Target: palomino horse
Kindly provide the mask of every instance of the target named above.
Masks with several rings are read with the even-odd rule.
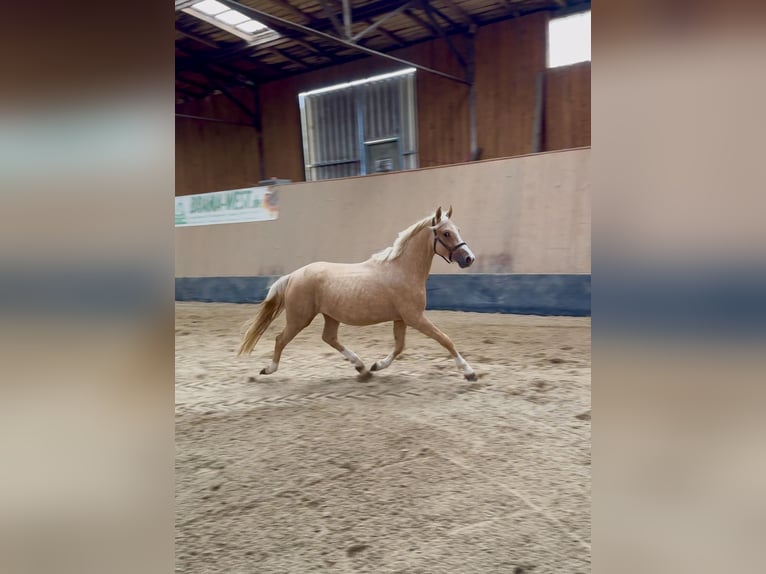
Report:
[[[452,341],[424,315],[426,304],[426,283],[434,255],[439,255],[449,263],[457,261],[461,268],[467,268],[474,262],[475,256],[462,239],[459,230],[450,219],[452,207],[443,215],[440,207],[433,215],[419,221],[400,233],[392,246],[357,264],[314,262],[278,279],[271,287],[256,317],[250,321],[239,351],[240,355],[250,353],[267,328],[282,311],[286,310],[286,326],[277,336],[272,362],[260,374],[271,374],[277,370],[282,352],[286,345],[320,313],[324,316],[323,340],[338,351],[355,366],[361,380],[368,379],[372,371],[386,369],[404,348],[406,326],[410,326],[435,340],[448,350],[466,379],[474,382],[477,378],[473,370],[457,351]],[[387,357],[374,363],[368,370],[358,356],[339,342],[337,334],[340,323],[357,326],[376,324],[393,320],[395,347]]]

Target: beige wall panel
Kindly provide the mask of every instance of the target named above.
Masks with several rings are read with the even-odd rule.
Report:
[[[344,262],[361,261],[392,243],[397,233],[438,206],[454,206],[454,219],[478,257],[470,273],[590,273],[590,148],[586,148],[489,161],[365,177],[280,186],[280,218],[274,221],[176,228],[176,275],[180,277],[276,275],[288,273],[301,266],[316,260]],[[457,273],[461,271],[437,258],[432,269],[433,273]]]

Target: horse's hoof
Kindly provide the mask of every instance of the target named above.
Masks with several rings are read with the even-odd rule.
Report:
[[[357,375],[357,379],[359,382],[363,382],[369,380],[372,376],[372,372],[368,370],[362,370],[364,371],[360,371],[359,375]]]
[[[379,368],[378,364],[377,362],[373,364],[370,369],[371,372],[377,371]]]
[[[365,369],[365,367],[363,366],[355,366],[355,370],[356,368],[357,372],[362,373]]]
[[[269,374],[267,373],[265,368],[263,368],[260,372],[259,374],[262,375],[264,375]]]
[[[471,374],[464,375],[465,379],[468,381],[474,382],[478,380],[476,373],[469,373]]]

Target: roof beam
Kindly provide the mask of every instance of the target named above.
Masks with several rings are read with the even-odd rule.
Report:
[[[438,30],[425,21],[416,14],[412,9],[407,9],[404,14],[426,31],[430,32],[433,37],[438,36]]]
[[[280,48],[269,48],[268,51],[279,56],[284,59],[294,64],[304,68],[309,68],[309,64],[302,60],[298,58],[291,55],[284,50],[278,49]]]
[[[344,37],[344,32],[340,22],[326,0],[319,0],[320,5],[321,5],[324,12],[329,19],[338,36],[340,37]]]
[[[419,3],[430,21],[437,30],[442,39],[446,42],[450,50],[466,75],[468,75],[468,66],[465,59],[457,49],[448,35],[437,23],[428,0],[419,0]]]
[[[199,98],[205,95],[205,93],[195,92],[183,87],[175,86],[175,91],[180,93],[189,98],[193,98],[194,99]]]
[[[205,64],[216,64],[225,69],[224,62],[232,56],[242,53],[254,52],[265,49],[272,50],[277,48],[268,48],[252,44],[242,41],[231,47],[225,48],[218,43],[216,52],[212,53],[195,54],[184,50],[184,52],[200,60],[204,60]],[[263,73],[278,72],[280,68],[275,67],[256,59],[253,61]],[[324,54],[309,44],[306,45],[311,51],[320,55]]]
[[[176,61],[176,73],[185,71],[190,72],[194,72],[202,75],[212,84],[213,82],[211,77],[215,77],[219,81],[224,80],[224,76],[215,70],[223,71],[225,75],[233,77],[235,82],[239,85],[255,86],[255,83],[242,72],[223,63],[219,63],[201,58],[194,54],[181,48],[176,47],[179,51],[187,56],[183,61]]]
[[[270,3],[284,8],[296,17],[299,23],[303,23],[308,26],[319,29],[328,28],[331,22],[329,19],[325,19],[317,18],[312,15],[305,12],[295,6],[286,0],[268,0]],[[326,0],[320,0],[320,3],[327,14],[331,13],[329,5],[325,8]]]
[[[238,10],[268,24],[290,28],[301,32],[307,35],[312,36],[335,43],[348,49],[353,49],[367,54],[384,58],[407,66],[412,67],[465,84],[469,84],[468,80],[431,68],[402,59],[325,33],[284,19],[232,0],[218,0],[231,8]]]
[[[443,0],[446,4],[452,8],[458,13],[465,24],[470,27],[471,25],[478,26],[477,20],[473,17],[464,9],[460,6],[453,0]]]
[[[356,61],[369,55],[367,54],[359,52],[352,55],[343,56],[341,62],[344,63]],[[278,79],[291,78],[306,73],[306,70],[286,70]],[[329,67],[337,65],[337,63],[331,62],[325,63],[311,64],[311,71],[325,69]],[[430,40],[421,38],[421,39],[403,43],[402,48],[417,45]],[[465,85],[470,85],[468,78],[462,82]],[[408,63],[407,65],[414,65]]]
[[[318,31],[326,32],[332,30],[337,30],[329,18],[319,18],[303,12],[286,0],[267,0],[270,4],[280,7],[294,15],[297,22]],[[353,10],[353,15],[360,21],[376,17],[399,7],[401,3],[397,0],[377,0]],[[272,22],[271,27],[287,38],[301,45],[314,53],[327,57],[331,61],[338,61],[337,56],[331,53],[316,48],[307,42],[302,42],[291,29]],[[195,0],[191,0],[185,4],[176,5],[177,12],[190,6]],[[332,12],[333,4],[328,0],[324,0],[333,14],[338,12]],[[247,49],[248,46],[242,46],[241,50]],[[286,22],[296,23],[289,20],[282,19]],[[335,6],[340,1],[335,0]],[[344,34],[339,34],[342,38]]]
[[[197,54],[185,52],[188,56],[180,61],[176,61],[176,71],[194,71],[201,73],[202,68],[208,69],[214,71],[218,70],[224,74],[217,74],[219,78],[231,75],[238,84],[252,86],[258,83],[247,75],[251,73],[262,74],[268,77],[274,76],[275,78],[282,70],[282,68],[267,64],[257,59],[253,59],[254,69],[244,71],[227,64],[218,58],[208,58],[203,54]]]
[[[214,88],[218,90],[241,110],[246,115],[253,121],[253,125],[257,125],[260,120],[258,113],[247,106],[238,98],[222,83],[212,77],[209,79]]]
[[[310,43],[302,39],[288,36],[290,40],[303,47],[310,51],[318,56],[333,60],[333,58],[326,52],[322,49],[316,47]]]
[[[215,74],[205,74],[205,76],[210,82],[210,86],[215,90],[217,90],[225,96],[247,116],[252,120],[254,125],[258,120],[257,113],[252,110],[248,107],[221,82]],[[203,70],[207,70],[204,66],[200,73],[204,73]]]
[[[395,34],[382,26],[379,26],[377,29],[378,32],[383,35],[399,47],[404,47],[405,43]],[[370,21],[368,20],[365,22],[370,23]]]
[[[193,32],[186,30],[177,23],[176,23],[175,27],[176,31],[185,37],[193,40],[197,42],[210,48],[216,49],[220,47],[216,42],[209,40]]]
[[[329,18],[317,18],[303,12],[286,0],[267,0],[272,4],[282,7],[291,12],[297,19],[299,23],[303,23],[317,30],[326,31],[334,28]],[[353,15],[357,20],[362,21],[379,16],[397,8],[400,4],[400,0],[379,0],[353,9]],[[328,5],[329,11],[333,10],[333,4],[343,3],[343,0],[324,0]],[[351,1],[348,6],[351,7]]]
[[[254,46],[244,41],[240,41],[232,48],[224,48],[222,44],[202,38],[195,38],[196,34],[188,31],[177,24],[176,29],[185,36],[189,36],[196,40],[201,41],[206,45],[216,50],[216,54],[210,58],[207,54],[200,55],[178,47],[181,52],[207,65],[216,64],[222,69],[229,71],[225,65],[216,63],[227,59],[230,55],[251,49]],[[278,70],[260,61],[256,61],[257,66],[264,72],[275,72]],[[236,75],[239,71],[231,71]]]
[[[398,8],[401,4],[401,0],[379,0],[353,9],[353,15],[358,21],[377,17],[387,13]]]
[[[364,36],[380,27],[383,23],[407,9],[412,5],[412,0],[410,0],[393,11],[388,13],[377,20],[370,25],[364,30],[351,38],[352,41],[357,41]],[[396,42],[401,44],[401,40]]]
[[[186,72],[193,72],[205,77],[208,83],[207,90],[209,92],[215,89],[213,86],[213,77],[220,83],[226,83],[227,86],[234,87],[243,87],[245,84],[227,73],[222,74],[217,70],[211,67],[203,71],[200,66],[194,64],[190,61],[182,62],[176,65],[176,74]]]
[[[204,116],[194,115],[176,112],[175,117],[187,119],[191,119],[195,120],[212,122],[229,124],[253,128],[252,124],[228,120],[223,119]]]
[[[300,20],[304,20],[309,23],[313,21],[312,17],[294,6],[286,0],[267,0],[272,4],[282,7],[289,11],[294,16]]]
[[[502,3],[505,7],[507,12],[515,18],[517,18],[521,15],[518,9],[511,0],[502,0]]]
[[[352,35],[352,11],[351,7],[350,0],[342,0],[343,12],[343,22],[345,35],[343,36],[347,39],[351,39]]]
[[[272,25],[271,27],[284,37],[303,47],[309,51],[320,57],[325,58],[332,62],[338,62],[336,57],[322,48],[314,45],[296,36],[295,32],[291,28],[277,25]],[[219,44],[214,47],[219,50],[213,55],[208,57],[209,62],[223,61],[237,54],[250,51],[254,52],[264,48],[257,45],[243,41],[230,48],[224,48]],[[304,14],[303,14],[290,4],[281,0],[270,0],[275,4],[286,8],[291,7],[293,11],[307,19],[311,22],[321,22]],[[290,22],[285,19],[284,22]]]
[[[461,26],[451,19],[435,6],[433,4],[429,4],[429,8],[433,13],[441,18],[450,28],[450,29],[457,30],[461,29]]]
[[[204,90],[209,90],[211,85],[194,80],[189,79],[178,74],[176,74],[176,81],[178,81],[186,84]],[[188,71],[192,71],[190,70],[181,70],[182,73]]]

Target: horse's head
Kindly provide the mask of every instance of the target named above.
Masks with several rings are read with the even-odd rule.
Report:
[[[456,260],[461,268],[465,268],[470,267],[475,260],[475,256],[461,236],[458,228],[450,218],[452,214],[452,207],[450,206],[449,210],[443,215],[441,207],[438,208],[433,219],[431,228],[434,234],[434,241],[433,246],[434,252],[450,263]]]

